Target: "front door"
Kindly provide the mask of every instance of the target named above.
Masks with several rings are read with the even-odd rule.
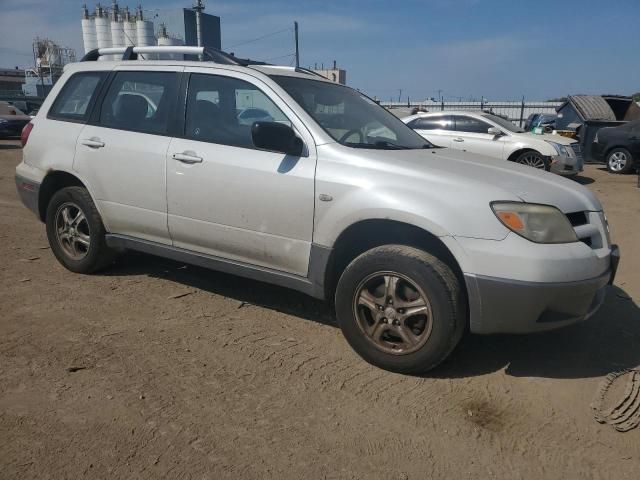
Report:
[[[497,136],[487,133],[488,129],[494,126],[482,120],[470,116],[460,115],[454,116],[455,130],[455,134],[452,139],[451,147],[455,149],[499,159],[503,159],[504,146],[507,136]]]
[[[452,117],[448,115],[428,115],[430,116],[419,117],[408,124],[420,135],[434,145],[440,147],[450,148],[455,134]]]
[[[167,71],[170,67],[157,71],[145,66],[145,71],[121,70],[117,71],[92,120],[80,133],[73,166],[87,182],[109,232],[127,235],[167,244],[171,243],[168,233],[167,218],[165,160],[170,141],[169,127],[178,88],[179,76],[178,71]]]
[[[175,246],[247,264],[262,266],[303,276],[307,274],[313,227],[314,201],[315,144],[308,131],[286,104],[265,84],[251,76],[239,73],[211,74],[211,69],[190,68],[185,106],[185,120],[181,137],[172,139],[167,158],[168,225]],[[252,144],[251,127],[255,120],[290,124],[305,143],[305,153],[300,157],[256,149]]]

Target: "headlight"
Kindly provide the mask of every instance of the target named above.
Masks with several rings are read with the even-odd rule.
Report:
[[[556,151],[557,154],[561,156],[572,157],[572,149],[567,147],[567,146],[554,142],[547,140],[545,141],[550,144]]]
[[[574,230],[566,216],[555,207],[547,205],[533,204],[517,202],[492,202],[491,207],[494,213],[504,226],[517,234],[533,242],[540,243],[570,243],[578,240]]]

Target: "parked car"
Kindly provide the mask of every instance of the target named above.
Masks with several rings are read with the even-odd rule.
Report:
[[[530,131],[537,127],[542,127],[543,131],[547,133],[551,133],[555,128],[556,124],[557,114],[543,113],[534,113],[529,116],[525,122],[524,129],[526,131]]]
[[[69,65],[24,133],[23,161],[16,168],[16,185],[22,201],[44,223],[52,253],[69,271],[86,274],[108,267],[123,248],[140,251],[288,287],[334,303],[338,322],[349,344],[368,362],[396,372],[415,373],[434,368],[451,353],[467,329],[477,333],[524,333],[553,329],[587,319],[599,308],[617,269],[618,248],[611,244],[602,205],[589,189],[557,176],[513,163],[490,159],[476,161],[475,154],[453,149],[436,149],[389,112],[356,90],[332,83],[302,69],[249,64],[217,51],[194,47],[174,47],[172,51],[217,58],[215,62],[84,61]],[[237,119],[238,98],[250,96],[277,121],[244,125]],[[151,115],[143,97],[119,95],[134,83],[139,90],[157,92],[157,109]],[[85,96],[82,110],[67,108],[79,96]],[[154,47],[135,47],[126,52],[154,53]],[[93,51],[85,57],[96,60],[100,51]]]
[[[25,125],[28,124],[31,119],[32,118],[26,115],[20,110],[7,102],[0,101],[0,138],[19,137]]]
[[[596,160],[605,162],[609,171],[613,173],[628,173],[640,167],[640,121],[635,121],[616,127],[609,127],[601,128],[595,135],[592,147],[592,155]]]
[[[536,135],[526,132],[509,121],[488,113],[461,111],[447,111],[412,115],[401,120],[434,145],[469,152],[475,154],[509,161],[567,176],[574,176],[583,170],[583,163],[578,142],[572,139],[556,135]],[[481,157],[476,157],[481,161]]]

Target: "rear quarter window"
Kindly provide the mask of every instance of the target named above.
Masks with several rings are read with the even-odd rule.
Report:
[[[48,113],[48,118],[76,122],[83,122],[87,121],[98,91],[103,82],[107,74],[106,72],[83,72],[74,74],[70,77],[60,91]]]

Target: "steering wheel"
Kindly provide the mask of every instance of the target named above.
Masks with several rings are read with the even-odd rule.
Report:
[[[357,143],[363,143],[364,138],[362,133],[360,130],[356,129],[352,129],[348,131],[340,138],[339,143],[345,143],[346,139],[350,137],[350,136],[354,134],[358,134],[359,138],[359,142]]]

